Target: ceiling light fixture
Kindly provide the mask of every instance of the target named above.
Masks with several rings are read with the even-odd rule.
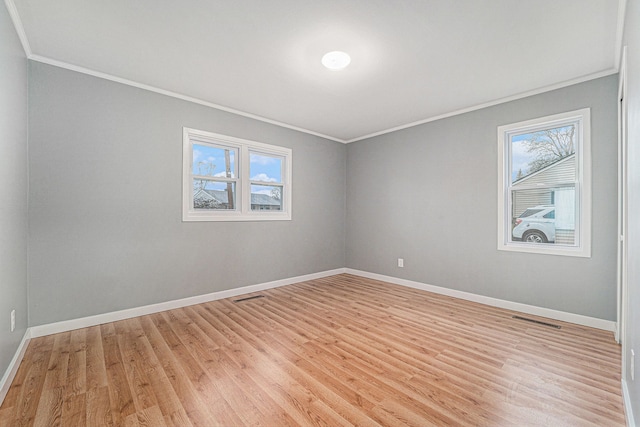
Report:
[[[347,53],[339,51],[333,51],[325,54],[322,58],[322,64],[327,68],[331,70],[341,70],[345,68],[350,64],[351,60],[350,56]]]

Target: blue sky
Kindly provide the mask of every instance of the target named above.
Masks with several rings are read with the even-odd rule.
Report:
[[[522,170],[523,175],[527,175],[528,166],[530,162],[534,157],[532,154],[528,153],[522,141],[513,141],[511,149],[511,160],[512,167],[511,172],[512,180],[514,180],[517,175],[519,170]]]
[[[529,163],[535,158],[534,154],[528,153],[526,148],[523,142],[532,139],[532,133],[513,136],[511,139],[511,177],[513,181],[517,175],[519,170],[522,170],[523,175],[527,174]]]
[[[270,182],[282,182],[282,158],[263,155],[255,153],[250,153],[250,170],[251,180],[254,180]]]
[[[193,149],[193,175],[218,176],[226,176],[226,170],[224,149],[215,147],[194,144]],[[236,152],[232,149],[230,152],[230,165],[232,176],[236,176]]]
[[[217,177],[226,177],[225,149],[207,145],[193,144],[193,174]],[[250,177],[252,181],[261,181],[267,183],[271,183],[282,182],[282,166],[283,160],[281,157],[265,155],[253,152],[250,152]],[[234,177],[238,176],[237,169],[238,165],[236,161],[238,153],[232,149],[229,153],[230,160],[231,176]],[[270,194],[272,186],[252,186],[252,192],[259,193]],[[220,186],[220,190],[227,187],[223,184],[212,183],[206,188],[216,189]]]

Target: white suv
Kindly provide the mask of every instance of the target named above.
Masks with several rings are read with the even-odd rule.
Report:
[[[540,205],[525,210],[515,221],[515,226],[512,232],[513,241],[520,241],[534,243],[555,243],[555,207],[552,205]]]

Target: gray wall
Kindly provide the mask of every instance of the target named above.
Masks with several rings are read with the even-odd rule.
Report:
[[[611,320],[615,319],[616,149],[616,77],[609,77],[412,128],[346,146],[216,110],[38,63],[29,64],[30,137],[29,174],[27,164],[27,62],[5,7],[0,9],[0,375],[4,374],[27,327],[175,299],[346,266],[488,296]],[[588,106],[592,108],[593,152],[593,257],[586,259],[502,252],[496,251],[496,126]],[[294,149],[294,191],[293,222],[181,223],[181,128],[185,126],[286,146]],[[640,221],[640,114],[640,4],[628,3],[625,40],[629,47],[630,232],[629,237],[630,312],[624,341],[640,355]],[[640,383],[626,377],[635,415],[640,414]],[[9,310],[17,310],[17,331],[9,333]],[[405,269],[396,268],[397,257],[405,258]],[[30,262],[27,288],[27,230]]]
[[[31,326],[108,312],[343,267],[345,263],[345,175],[346,147],[342,144],[139,89],[31,61],[29,69],[30,134],[29,251],[29,298]],[[182,126],[293,148],[293,221],[182,223],[181,218]]]
[[[479,110],[351,144],[347,148],[347,267],[387,275],[491,297],[610,320],[616,319],[616,239],[617,121],[616,110],[617,76],[610,76],[558,90]],[[593,173],[592,258],[581,258],[497,251],[497,126],[573,110],[591,106]],[[397,258],[404,258],[405,268],[397,268]]]
[[[627,384],[634,417],[636,423],[640,422],[640,2],[630,0],[627,4],[624,43],[627,47],[627,90],[628,112],[628,158],[629,164],[628,211],[629,227],[627,239],[629,260],[628,265],[629,312],[626,321],[626,334],[622,337],[624,350],[627,355],[626,377],[624,378]],[[635,349],[635,380],[631,382],[630,367],[630,349]]]
[[[5,6],[0,6],[0,379],[4,374],[18,347],[27,327],[27,164],[27,61]],[[16,331],[10,333],[10,313],[11,309],[16,309]]]

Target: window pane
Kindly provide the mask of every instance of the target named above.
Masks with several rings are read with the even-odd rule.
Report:
[[[201,179],[194,179],[193,184],[194,198],[193,196],[194,209],[219,210],[234,210],[236,207],[236,187],[234,182],[226,182],[212,181]]]
[[[575,187],[570,185],[565,187],[518,190],[511,191],[511,201],[512,241],[520,241],[535,244],[543,243],[575,246],[576,212]]]
[[[251,210],[275,210],[279,211],[282,210],[282,198],[283,190],[282,186],[256,185],[251,185]]]
[[[235,149],[231,148],[213,147],[215,146],[193,144],[193,154],[192,171],[193,175],[229,178],[234,178],[237,176],[236,169],[236,162],[237,154]]]
[[[511,146],[511,181],[513,185],[523,185],[527,183],[531,184],[535,181],[545,183],[571,182],[575,180],[575,155],[576,125],[568,125],[534,132],[512,134],[510,138]]]
[[[581,257],[591,257],[591,173],[590,108],[571,111],[498,126],[498,150],[499,158],[498,185],[502,190],[498,202],[498,250]]]
[[[282,183],[282,164],[283,160],[282,157],[276,156],[272,156],[250,152],[250,180],[271,183]]]
[[[291,220],[291,179],[292,149],[271,145],[184,127],[183,131],[182,160],[183,167],[182,192],[183,197],[182,214],[183,221],[269,221]],[[262,212],[267,210],[271,213]]]

